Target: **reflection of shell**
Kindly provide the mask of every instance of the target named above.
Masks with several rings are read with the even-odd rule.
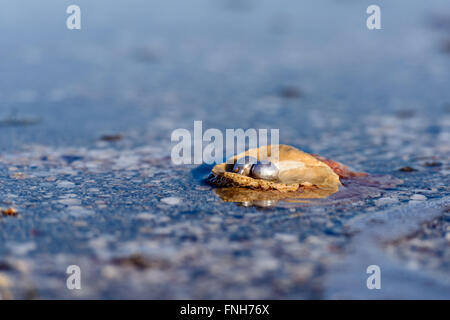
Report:
[[[251,149],[235,156],[226,163],[218,164],[212,169],[212,173],[208,179],[211,184],[221,187],[246,187],[254,189],[271,190],[277,190],[283,192],[291,192],[307,188],[332,190],[332,193],[337,191],[340,185],[339,176],[326,164],[313,156],[293,147],[285,145],[278,145],[274,146],[266,146],[255,149]],[[251,156],[256,157],[259,161],[264,160],[268,160],[272,162],[279,168],[278,179],[275,181],[271,181],[245,176],[231,172],[234,164],[236,160],[245,156]],[[278,147],[278,158],[275,152]]]
[[[223,201],[230,202],[243,202],[254,203],[257,201],[273,201],[295,199],[316,199],[325,198],[336,192],[330,189],[306,188],[302,188],[297,191],[283,192],[276,190],[265,190],[267,191],[246,188],[234,187],[230,187],[226,188],[220,188],[216,189],[216,193]]]

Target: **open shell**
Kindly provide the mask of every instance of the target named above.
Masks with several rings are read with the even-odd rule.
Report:
[[[340,184],[339,176],[327,164],[313,156],[293,147],[285,145],[271,145],[248,150],[235,156],[225,163],[219,164],[212,169],[212,173],[208,179],[210,183],[219,187],[244,187],[263,190],[277,190],[283,192],[291,192],[306,188],[319,189],[325,189],[334,192],[338,191]],[[261,179],[257,179],[231,172],[235,162],[240,158],[246,156],[252,156],[256,158],[260,161],[269,160],[279,168],[278,179],[274,181],[270,181]],[[278,157],[276,157],[276,149],[278,149]]]

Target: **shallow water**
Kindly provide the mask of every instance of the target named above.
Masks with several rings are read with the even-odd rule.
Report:
[[[0,27],[6,35],[6,49],[0,51],[0,206],[18,208],[19,216],[0,218],[0,277],[7,280],[0,289],[0,297],[31,298],[450,298],[449,204],[450,102],[450,55],[441,47],[449,37],[450,5],[445,1],[382,3],[382,31],[369,31],[365,26],[365,10],[370,3],[327,1],[306,6],[296,1],[245,1],[243,6],[234,1],[176,1],[172,7],[163,1],[148,2],[133,0],[124,11],[122,5],[103,1],[79,1],[83,16],[81,31],[65,30],[65,4],[30,2],[27,7],[12,3],[0,11]],[[193,129],[193,120],[202,120],[205,128],[280,128],[280,141],[335,160],[382,180],[380,185],[348,181],[338,193],[318,203],[279,202],[274,208],[248,207],[222,201],[202,179],[209,171],[209,166],[174,166],[170,160],[170,133],[177,128]],[[82,290],[67,290],[65,269],[74,263],[82,269]],[[369,264],[378,264],[382,271],[382,290],[368,290],[366,269]],[[401,179],[403,184],[385,185],[388,179]],[[101,139],[102,135],[118,135],[116,139]],[[408,165],[417,171],[398,171]]]

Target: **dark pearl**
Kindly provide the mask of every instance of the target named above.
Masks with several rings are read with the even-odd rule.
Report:
[[[233,172],[243,175],[248,176],[250,175],[251,169],[254,164],[257,163],[257,159],[253,157],[246,156],[237,160],[233,168]]]

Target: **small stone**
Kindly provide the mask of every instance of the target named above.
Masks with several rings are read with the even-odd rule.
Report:
[[[403,167],[399,169],[399,171],[404,172],[411,172],[418,171],[418,170],[408,166],[404,167]]]
[[[94,214],[94,212],[93,211],[77,205],[75,205],[67,207],[67,213],[72,216],[75,217],[83,217],[88,216]]]
[[[379,199],[378,199],[374,201],[377,206],[381,206],[387,204],[392,204],[398,202],[398,200],[397,198],[389,197],[384,197]]]
[[[115,279],[119,278],[120,274],[120,270],[116,267],[107,265],[101,271],[103,277],[110,279]]]
[[[297,235],[281,233],[277,233],[276,235],[275,233],[275,239],[280,241],[283,242],[294,242],[298,241],[298,237]]]
[[[15,209],[11,207],[6,209],[1,209],[1,213],[6,216],[16,216],[18,213],[19,212]]]
[[[146,220],[152,220],[156,218],[156,215],[155,214],[147,213],[141,213],[136,216],[137,219]]]
[[[81,204],[81,200],[73,198],[68,198],[64,199],[59,199],[58,202],[66,205],[77,205]]]
[[[29,178],[29,176],[21,172],[16,172],[18,173],[13,174],[10,176],[12,179],[23,180]]]
[[[437,167],[442,166],[442,163],[437,161],[433,161],[431,162],[427,162],[423,163],[423,166],[428,167]]]
[[[294,98],[298,98],[302,96],[302,93],[300,89],[296,87],[291,86],[283,88],[280,92],[280,96],[284,98],[292,99]]]
[[[160,201],[166,204],[171,205],[176,205],[180,204],[182,200],[180,199],[182,198],[174,197],[167,197],[160,200]]]
[[[10,287],[12,283],[9,278],[5,275],[4,274],[0,274],[0,288],[6,288]],[[1,298],[1,294],[0,296]]]
[[[123,137],[123,136],[119,134],[116,134],[112,135],[105,135],[101,136],[101,140],[103,141],[112,142],[120,141]]]
[[[151,259],[143,256],[139,254],[133,254],[126,257],[122,257],[114,258],[112,261],[113,264],[122,267],[131,267],[139,270],[150,269],[157,268],[155,269],[167,267],[167,262],[164,260],[155,258]]]
[[[422,201],[426,200],[427,198],[426,196],[419,194],[415,194],[410,197],[411,200]]]
[[[402,119],[407,119],[411,118],[415,116],[415,111],[413,110],[408,110],[404,109],[406,110],[400,110],[395,113],[396,117]]]
[[[26,242],[22,243],[11,243],[7,244],[7,246],[11,251],[13,253],[16,255],[18,255],[22,256],[27,254],[32,251],[36,249],[36,246],[34,242]]]
[[[310,279],[314,274],[314,266],[311,264],[304,264],[306,265],[301,265],[295,268],[292,273],[294,283],[300,284],[304,283]]]
[[[75,186],[76,185],[72,182],[68,181],[59,181],[58,183],[57,181],[57,186],[61,188],[71,188]]]

